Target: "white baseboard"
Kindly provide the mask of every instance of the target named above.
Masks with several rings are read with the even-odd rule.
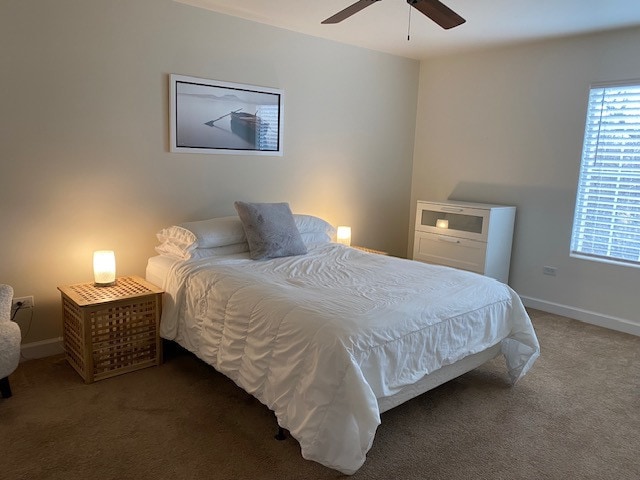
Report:
[[[528,307],[555,314],[560,315],[587,323],[614,330],[638,336],[640,336],[640,324],[624,319],[582,309],[529,297],[523,296],[521,298],[524,305]]]
[[[28,360],[50,356],[62,353],[64,352],[62,337],[50,339],[21,345],[21,355],[20,362]]]

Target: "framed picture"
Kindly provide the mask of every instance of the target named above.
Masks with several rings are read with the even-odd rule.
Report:
[[[181,75],[170,74],[170,151],[180,153],[201,153],[282,156],[282,144],[283,90],[211,80]]]

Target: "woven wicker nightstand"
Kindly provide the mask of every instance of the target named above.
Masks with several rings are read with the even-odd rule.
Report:
[[[107,287],[97,287],[92,283],[87,283],[58,287],[61,293],[63,317],[63,336],[66,358],[84,380],[88,383],[151,366],[159,365],[162,360],[161,341],[159,335],[159,328],[162,300],[162,290],[139,277],[118,277],[116,285]]]

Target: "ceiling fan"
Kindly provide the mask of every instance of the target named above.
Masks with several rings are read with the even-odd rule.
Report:
[[[406,0],[408,4],[428,17],[443,28],[448,29],[461,25],[466,21],[463,18],[438,0]],[[381,0],[360,0],[321,22],[323,24],[333,24],[338,23],[344,20],[365,8]]]

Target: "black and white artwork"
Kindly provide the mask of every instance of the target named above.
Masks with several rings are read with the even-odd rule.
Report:
[[[282,130],[283,94],[281,90],[172,74],[170,78],[170,101],[171,151],[181,153],[251,154],[264,155],[282,155]]]

